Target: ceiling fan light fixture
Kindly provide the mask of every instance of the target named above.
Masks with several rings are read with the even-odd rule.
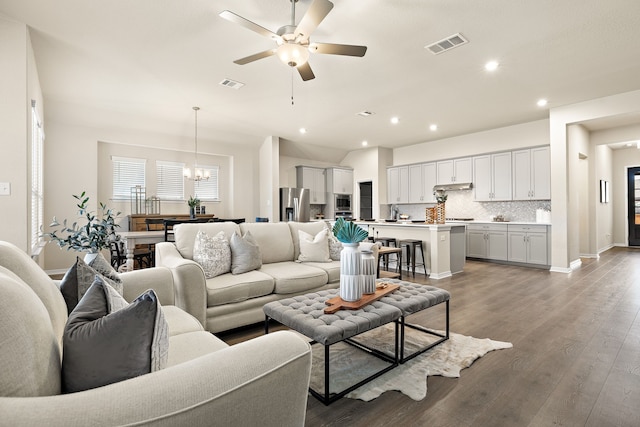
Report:
[[[283,63],[292,67],[298,67],[304,64],[308,61],[310,53],[306,47],[294,42],[285,42],[277,48],[277,55]]]

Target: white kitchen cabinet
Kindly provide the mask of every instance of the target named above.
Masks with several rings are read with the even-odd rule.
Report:
[[[474,200],[479,201],[507,201],[512,199],[512,159],[511,152],[504,152],[473,157],[473,174]]]
[[[388,197],[387,202],[390,204],[405,203],[409,203],[409,166],[399,166],[397,167],[391,167],[387,169],[387,183]]]
[[[513,200],[550,200],[550,148],[546,146],[535,148],[513,151],[512,155],[513,185]]]
[[[532,264],[549,265],[548,256],[548,228],[544,225],[509,225],[508,230],[509,250],[508,257],[508,261]]]
[[[330,192],[334,194],[353,194],[353,170],[345,168],[326,168],[326,174],[327,192]]]
[[[408,203],[436,203],[435,197],[433,194],[433,188],[437,183],[437,176],[436,163],[426,163],[424,164],[408,165]]]
[[[324,168],[320,168],[304,166],[297,166],[296,168],[297,188],[308,188],[310,191],[310,204],[326,204],[326,193],[325,170]]]
[[[467,183],[472,182],[472,158],[461,158],[437,162],[437,184],[446,184]]]
[[[467,257],[496,260],[507,260],[508,252],[508,241],[507,236],[508,230],[506,224],[467,224]]]

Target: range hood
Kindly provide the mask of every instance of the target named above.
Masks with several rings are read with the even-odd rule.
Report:
[[[473,188],[473,184],[470,182],[466,182],[468,183],[462,183],[446,184],[436,185],[433,187],[433,191],[452,191],[469,190]]]

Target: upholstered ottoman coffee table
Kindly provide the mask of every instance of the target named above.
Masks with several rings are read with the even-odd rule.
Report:
[[[400,308],[378,301],[372,302],[357,310],[339,310],[332,314],[325,314],[326,301],[338,295],[338,289],[332,289],[276,301],[266,304],[263,309],[266,317],[265,322],[265,333],[269,333],[269,319],[273,319],[282,324],[308,337],[313,340],[312,344],[317,343],[324,346],[324,393],[319,392],[310,387],[311,394],[327,405],[339,399],[353,390],[381,375],[397,366],[399,359],[399,338],[398,334],[399,328],[398,320],[403,314]],[[389,362],[387,366],[344,390],[334,393],[330,392],[330,346],[339,342],[346,342]],[[391,322],[395,322],[395,355],[391,359],[387,354],[354,342],[350,338]]]
[[[431,286],[425,285],[394,279],[387,279],[385,280],[378,280],[378,283],[387,283],[400,285],[397,290],[381,298],[380,302],[391,305],[400,309],[402,314],[399,320],[400,324],[400,356],[399,360],[401,364],[419,355],[439,344],[449,339],[449,311],[450,293],[446,290]],[[438,305],[445,302],[445,332],[441,333],[418,325],[406,322],[406,318],[411,315],[424,310]],[[435,341],[415,351],[409,355],[405,357],[405,327],[409,327],[440,338]]]

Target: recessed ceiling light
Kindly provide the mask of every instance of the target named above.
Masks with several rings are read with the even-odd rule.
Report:
[[[487,62],[485,65],[485,70],[490,71],[495,71],[499,67],[499,63],[496,61],[492,61],[494,60]]]
[[[430,130],[432,131],[436,131],[438,128],[437,124],[431,124],[429,127]]]
[[[392,124],[398,124],[399,122],[399,118],[397,117],[392,117],[390,120]]]
[[[306,134],[307,132],[306,128],[300,128],[299,131],[302,134]]]
[[[362,146],[366,146],[364,147],[368,146],[368,142],[365,140],[366,141],[362,141]]]
[[[548,101],[545,99],[540,99],[537,101],[537,105],[540,107],[543,107],[547,105]]]

